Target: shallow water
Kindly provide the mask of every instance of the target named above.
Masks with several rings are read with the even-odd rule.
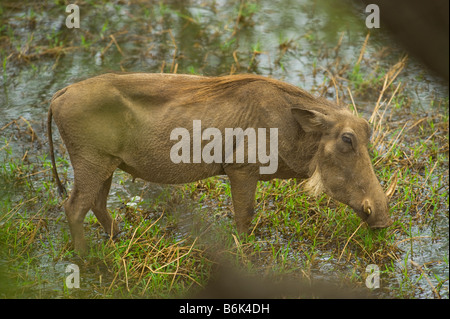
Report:
[[[64,6],[16,5],[2,4],[2,19],[5,23],[1,31],[1,36],[8,36],[13,52],[31,55],[68,43],[65,54],[25,59],[8,58],[7,49],[0,51],[4,64],[0,102],[0,127],[20,117],[36,123],[44,123],[50,99],[57,90],[78,80],[110,71],[132,71],[194,73],[210,75],[251,72],[270,76],[313,91],[328,78],[324,70],[335,57],[322,54],[326,48],[333,48],[344,33],[339,54],[342,60],[352,64],[357,60],[367,32],[364,22],[364,13],[360,7],[347,8],[321,1],[267,1],[249,1],[244,5],[239,1],[192,1],[134,2],[128,6],[117,2],[105,4],[85,4],[81,10],[81,29],[67,29],[64,24],[65,18]],[[433,293],[428,284],[408,262],[409,258],[421,265],[428,263],[433,273],[441,278],[448,277],[448,225],[448,214],[440,210],[427,229],[410,228],[412,240],[399,238],[403,261],[393,266],[409,268],[410,275],[420,289],[412,296],[422,298],[433,298]],[[408,84],[407,89],[412,97],[409,109],[395,114],[392,121],[418,117],[413,112],[432,114],[443,110],[431,105],[432,101],[448,101],[448,89],[440,79],[430,73],[411,57],[399,80]],[[375,55],[385,47],[389,47],[390,52],[377,62],[386,67],[397,62],[403,52],[381,31],[372,32],[366,55]],[[355,97],[360,113],[370,116],[375,102],[372,97]],[[323,275],[339,268],[325,253],[320,257],[325,261],[316,272]],[[42,257],[42,267],[49,267],[48,274],[58,273],[60,278],[65,262],[54,263]],[[442,210],[448,210],[448,167],[435,172],[436,176],[443,175],[447,184],[441,192],[447,192],[447,197],[442,199]],[[132,195],[130,191],[115,183],[112,191]],[[55,286],[41,287],[44,296],[51,296]],[[448,280],[441,291],[442,297],[448,298]],[[336,98],[332,86],[327,92],[327,97]],[[16,149],[28,147],[11,142]],[[393,282],[402,281],[400,277],[387,279]],[[240,11],[241,22],[235,21]],[[120,204],[111,200],[110,205]]]

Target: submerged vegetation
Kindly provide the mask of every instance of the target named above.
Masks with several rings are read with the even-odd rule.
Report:
[[[320,279],[346,289],[359,289],[380,298],[449,298],[448,266],[449,146],[448,89],[419,65],[379,34],[368,34],[366,28],[345,30],[349,24],[356,24],[357,16],[338,22],[345,26],[330,32],[325,18],[314,5],[306,1],[291,9],[296,15],[274,10],[267,1],[225,1],[223,5],[200,0],[192,3],[155,1],[151,2],[132,1],[126,6],[119,1],[110,3],[82,1],[81,29],[67,29],[64,24],[66,4],[62,1],[31,4],[20,1],[1,5],[0,56],[3,65],[0,104],[0,296],[5,297],[57,298],[160,297],[191,296],[201,292],[215,276],[216,271],[224,260],[237,269],[243,270],[252,278],[291,278],[304,280],[311,284]],[[324,195],[312,199],[303,189],[303,182],[291,179],[259,182],[251,235],[238,236],[233,221],[230,187],[226,177],[220,176],[184,185],[168,186],[145,183],[119,171],[115,173],[107,206],[122,228],[117,239],[108,238],[92,213],[88,214],[84,225],[91,252],[83,259],[73,253],[69,231],[56,186],[52,180],[45,125],[46,112],[53,92],[72,82],[111,70],[206,74],[257,73],[284,80],[343,104],[370,121],[373,130],[370,148],[374,168],[390,200],[390,214],[395,223],[388,229],[371,231],[350,208]],[[65,147],[55,132],[58,171],[70,190],[73,174]],[[367,265],[377,265],[381,273],[381,288],[370,290],[365,286]],[[75,263],[80,269],[81,288],[67,288],[66,266]]]

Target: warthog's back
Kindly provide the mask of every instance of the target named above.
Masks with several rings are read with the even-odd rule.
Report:
[[[87,160],[100,154],[105,154],[122,160],[121,168],[135,176],[154,182],[182,183],[196,180],[223,173],[223,163],[173,163],[170,157],[170,150],[174,143],[170,138],[172,131],[177,128],[185,128],[192,132],[194,120],[201,121],[202,128],[217,128],[223,135],[226,128],[263,128],[278,127],[280,122],[289,130],[286,118],[290,109],[280,102],[286,102],[282,96],[286,90],[291,94],[312,98],[309,94],[287,84],[259,76],[249,75],[213,78],[187,75],[151,74],[132,73],[130,74],[106,74],[71,85],[56,93],[51,107],[58,127],[71,157],[82,157]],[[208,141],[201,141],[203,145]]]

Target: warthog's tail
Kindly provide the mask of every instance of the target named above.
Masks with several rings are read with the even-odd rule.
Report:
[[[48,113],[47,126],[47,132],[49,143],[50,154],[51,158],[52,166],[53,177],[57,184],[59,195],[63,198],[67,196],[67,192],[65,188],[62,184],[59,178],[59,176],[57,170],[55,158],[53,145],[52,130],[52,109],[51,105],[50,105]],[[63,93],[64,93],[62,89],[61,91],[59,91],[53,96],[52,101]]]

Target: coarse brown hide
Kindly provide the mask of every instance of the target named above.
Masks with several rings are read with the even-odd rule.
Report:
[[[287,178],[308,179],[306,186],[314,194],[325,192],[342,203],[348,204],[372,228],[388,227],[392,222],[388,215],[387,199],[373,170],[367,147],[370,136],[370,127],[365,120],[354,115],[348,110],[322,98],[317,98],[294,86],[269,78],[253,75],[240,75],[217,77],[163,74],[128,73],[124,74],[105,74],[73,84],[55,93],[48,114],[48,129],[53,171],[61,192],[62,186],[57,175],[53,151],[51,123],[53,117],[68,151],[74,171],[74,183],[69,197],[64,206],[71,232],[75,249],[82,253],[86,251],[83,223],[86,213],[91,209],[108,234],[112,236],[118,232],[118,227],[105,208],[114,170],[119,168],[135,177],[156,183],[175,184],[192,182],[212,176],[225,174],[229,177],[236,222],[239,232],[246,232],[252,217],[257,181],[275,178]],[[204,162],[173,163],[169,153],[177,141],[169,138],[175,128],[185,128],[192,134],[194,120],[201,120],[202,129],[215,127],[223,134],[226,128],[259,129],[277,128],[278,164],[274,174],[261,174],[259,169],[263,164],[246,160],[242,163]],[[202,147],[209,141],[201,140]],[[267,151],[270,138],[267,133]]]

